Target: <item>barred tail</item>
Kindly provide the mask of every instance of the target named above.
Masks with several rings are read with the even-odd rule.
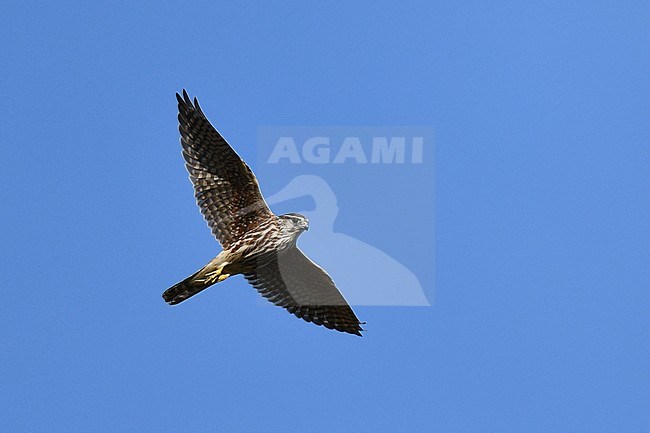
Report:
[[[162,296],[165,301],[166,302],[171,305],[175,305],[197,294],[210,286],[216,282],[215,279],[209,282],[204,278],[197,278],[200,271],[169,288],[164,292]]]

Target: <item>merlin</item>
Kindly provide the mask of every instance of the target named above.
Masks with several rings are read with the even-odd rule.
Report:
[[[162,297],[169,305],[176,305],[209,287],[239,273],[265,298],[303,320],[335,330],[361,336],[361,323],[329,275],[305,255],[296,245],[298,237],[309,228],[307,217],[296,213],[275,215],[264,200],[256,177],[248,166],[207,119],[196,98],[192,101],[184,89],[182,96],[177,93],[180,139],[186,168],[193,186],[197,203],[205,220],[222,247],[222,251],[206,265],[195,273],[164,292]]]

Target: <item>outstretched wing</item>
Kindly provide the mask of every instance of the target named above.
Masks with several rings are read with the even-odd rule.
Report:
[[[183,89],[183,95],[176,94],[178,101],[178,116],[183,154],[190,177],[194,187],[196,201],[213,234],[225,249],[246,233],[256,228],[261,221],[274,217],[263,198],[256,178],[250,169],[206,118],[200,107],[196,98],[192,101]]]
[[[361,323],[352,310],[327,273],[302,253],[296,246],[276,256],[273,260],[258,267],[244,276],[265,298],[300,318],[328,328],[361,336]]]

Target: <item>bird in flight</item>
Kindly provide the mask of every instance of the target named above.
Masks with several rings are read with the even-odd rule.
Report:
[[[207,119],[196,98],[192,101],[184,89],[182,96],[177,93],[179,128],[183,155],[198,205],[213,234],[224,249],[205,266],[189,277],[171,287],[162,294],[163,298],[170,306],[180,303],[209,287],[239,273],[265,298],[305,321],[331,329],[361,336],[361,323],[328,274],[305,255],[296,245],[297,237],[308,229],[308,221],[303,215],[292,213],[277,216],[270,210],[261,193],[257,179],[251,170]]]

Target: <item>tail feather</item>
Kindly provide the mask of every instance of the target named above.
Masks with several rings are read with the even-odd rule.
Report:
[[[198,272],[169,288],[164,292],[162,296],[165,301],[166,302],[171,305],[175,305],[197,294],[212,285],[215,281],[208,282],[203,278],[196,278],[200,272]]]

